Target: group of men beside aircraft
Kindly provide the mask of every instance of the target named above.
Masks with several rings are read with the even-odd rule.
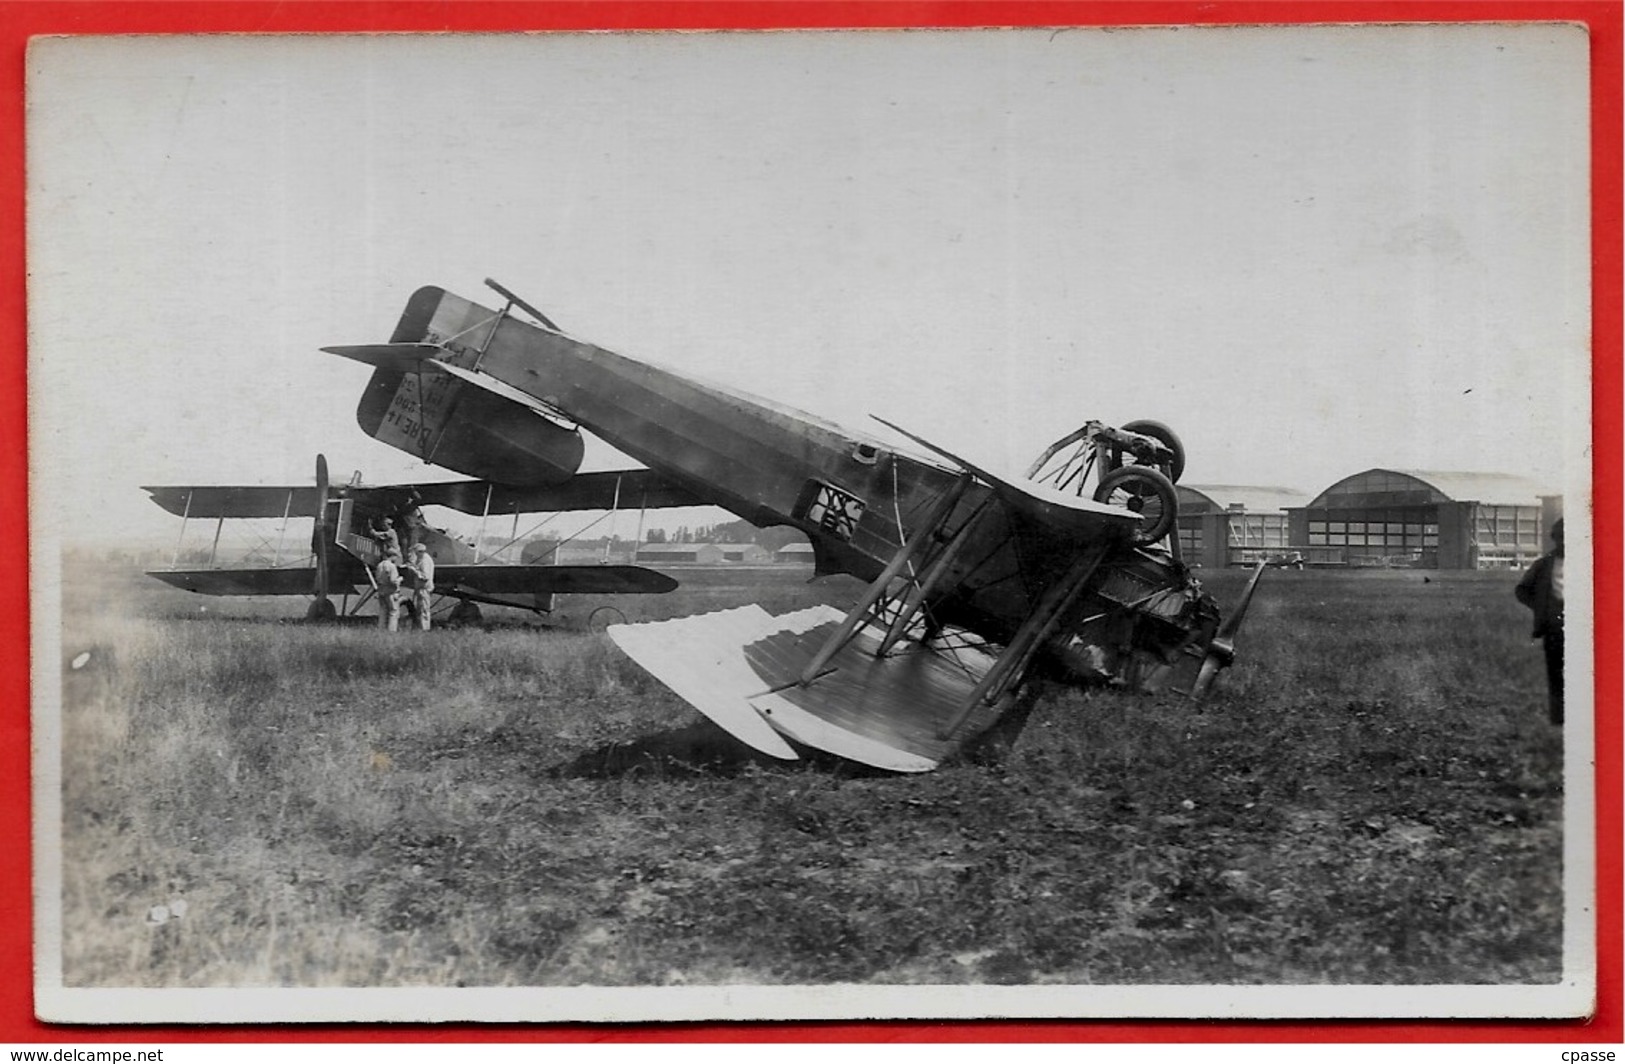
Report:
[[[423,542],[414,538],[403,555],[398,534],[392,518],[386,516],[372,531],[373,538],[380,544],[382,555],[373,572],[379,609],[379,627],[392,632],[398,630],[403,601],[417,628],[423,631],[430,631],[432,601],[434,589],[434,561]]]

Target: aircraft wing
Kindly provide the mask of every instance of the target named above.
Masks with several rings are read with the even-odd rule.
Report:
[[[147,491],[155,503],[174,515],[195,518],[255,518],[314,517],[318,503],[318,492],[314,486],[293,487],[213,486],[146,486],[141,489]]]
[[[880,633],[866,626],[829,661],[826,672],[805,686],[795,682],[838,626],[839,617],[802,632],[779,632],[743,648],[745,659],[768,688],[748,700],[779,731],[797,742],[860,763],[897,772],[928,772],[959,751],[966,739],[988,728],[999,714],[987,705],[972,713],[966,726],[949,734],[949,728],[994,659],[982,653],[960,651],[959,656],[912,643],[902,653],[874,657]]]
[[[315,568],[229,568],[185,570],[149,570],[147,574],[183,590],[207,595],[228,596],[276,596],[311,595],[316,579]],[[345,581],[335,578],[333,583],[342,585]]]
[[[712,721],[757,750],[782,759],[794,759],[799,745],[893,772],[922,772],[935,768],[997,719],[993,707],[978,709],[951,737],[946,734],[993,658],[976,650],[941,651],[914,644],[905,652],[876,659],[877,632],[865,628],[837,654],[811,684],[803,686],[796,681],[843,618],[840,611],[826,605],[773,618],[758,606],[642,624],[612,626],[606,631],[617,646]]]
[[[435,567],[434,579],[437,591],[453,595],[469,592],[479,595],[530,594],[655,594],[668,592],[678,587],[678,581],[665,574],[642,567],[621,565],[472,565],[440,564]]]
[[[437,590],[455,596],[465,591],[480,595],[531,594],[645,594],[669,592],[680,585],[668,575],[636,566],[470,565],[443,564],[436,567]],[[182,590],[217,596],[278,596],[311,595],[315,580],[315,569],[308,567],[281,568],[217,568],[182,570],[151,570],[147,574]],[[335,553],[332,565],[344,567],[332,575],[334,585],[362,586],[368,582],[358,563],[347,564]]]
[[[999,476],[889,422],[877,417],[877,421],[968,471],[988,484],[1001,501],[1012,510],[1044,527],[1060,532],[1097,534],[1117,538],[1130,536],[1142,518],[1129,510],[1063,492],[1032,482],[1023,482]]]
[[[568,511],[696,506],[705,504],[691,492],[648,469],[579,473],[557,486],[512,487],[475,480],[409,485],[390,490],[408,489],[419,494],[423,504],[441,505],[472,515]]]
[[[369,486],[334,485],[329,495],[392,510],[410,503],[440,505],[472,515],[644,508],[662,508],[703,505],[702,501],[691,492],[647,469],[581,473],[555,486],[513,487],[476,480]],[[144,486],[157,505],[178,516],[193,518],[307,518],[315,516],[319,496],[314,486]]]
[[[647,624],[610,626],[606,632],[618,647],[706,717],[754,749],[785,761],[800,757],[775,727],[750,703],[750,695],[763,692],[766,686],[744,658],[744,647],[774,633],[800,631],[815,623],[840,620],[840,612],[828,607],[818,607],[775,618],[757,604]]]

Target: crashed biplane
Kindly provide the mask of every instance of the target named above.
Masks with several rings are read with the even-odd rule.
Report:
[[[1234,636],[1261,569],[1228,619],[1178,558],[1175,481],[1185,461],[1175,434],[1154,421],[1113,428],[1092,421],[1047,449],[1023,478],[1002,477],[889,424],[926,453],[846,430],[798,411],[625,357],[571,337],[506,289],[487,281],[507,301],[496,311],[432,286],[412,295],[389,343],[323,348],[375,368],[358,417],[370,434],[453,469],[496,474],[501,452],[538,470],[570,465],[569,434],[584,428],[703,503],[718,505],[760,527],[788,524],[808,534],[819,574],[847,573],[868,585],[846,613],[827,606],[776,617],[757,606],[608,630],[617,645],[713,721],[760,752],[789,760],[811,749],[895,771],[929,771],[1023,714],[1040,679],[1183,690],[1199,698],[1233,657]],[[529,416],[550,423],[551,445],[476,430]]]
[[[215,546],[225,519],[279,518],[312,520],[311,550],[289,565],[280,565],[280,545],[271,564],[215,566],[213,555],[203,567],[150,570],[149,575],[189,592],[232,596],[309,595],[308,618],[320,620],[360,612],[375,594],[372,574],[390,538],[403,550],[421,541],[435,562],[435,607],[448,606],[450,620],[479,621],[479,604],[501,606],[543,614],[551,611],[555,594],[665,593],[678,585],[669,575],[634,565],[514,564],[480,554],[478,549],[425,522],[423,506],[441,506],[483,518],[512,515],[516,532],[520,514],[615,509],[625,500],[649,507],[698,505],[688,494],[644,470],[578,474],[561,483],[519,485],[472,480],[390,485],[330,484],[325,457],[317,455],[315,484],[297,487],[257,486],[168,486],[144,488],[156,503],[184,521],[203,518],[216,520]],[[342,595],[342,606],[334,607],[333,595]]]

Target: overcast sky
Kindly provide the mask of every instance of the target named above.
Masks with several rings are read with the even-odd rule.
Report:
[[[1589,342],[1587,39],[1575,26],[1486,26],[628,35],[86,38],[35,42],[29,61],[31,415],[39,521],[171,535],[176,524],[136,490],[143,483],[306,483],[316,451],[375,482],[446,477],[363,435],[353,414],[369,369],[319,352],[320,346],[385,341],[411,291],[433,283],[490,305],[482,278],[501,280],[577,337],[798,406],[867,432],[876,413],[992,466],[1014,469],[1085,420],[1158,419],[1176,428],[1190,452],[1186,482],[1320,487],[1369,467],[1516,472],[1574,491],[1584,446]]]

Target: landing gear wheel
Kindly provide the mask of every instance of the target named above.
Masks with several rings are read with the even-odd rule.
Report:
[[[1148,436],[1158,440],[1172,452],[1172,458],[1166,467],[1158,466],[1170,482],[1177,483],[1184,470],[1186,458],[1183,446],[1177,435],[1168,426],[1153,420],[1135,420],[1119,426],[1122,431]]]
[[[1162,539],[1173,530],[1177,516],[1177,494],[1170,479],[1151,466],[1129,465],[1105,474],[1094,492],[1095,501],[1126,508],[1140,515],[1141,521],[1133,536],[1136,545],[1146,545]]]
[[[478,605],[466,599],[460,599],[447,615],[446,624],[450,627],[479,626],[482,622],[482,614]]]
[[[330,599],[323,597],[313,600],[307,610],[306,620],[312,622],[331,622],[337,619],[337,611]]]

